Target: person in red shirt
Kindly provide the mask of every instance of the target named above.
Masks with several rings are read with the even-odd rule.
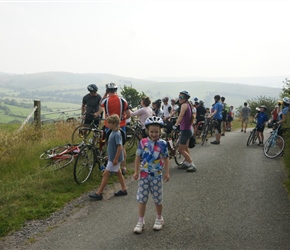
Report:
[[[106,133],[109,130],[108,125],[106,118],[114,114],[118,115],[120,119],[120,127],[124,132],[124,136],[126,139],[126,119],[130,117],[130,113],[128,104],[126,100],[118,95],[117,93],[118,87],[116,84],[111,82],[111,83],[106,84],[106,92],[103,97],[101,104],[102,111],[104,111],[105,116],[105,120],[104,124]],[[124,160],[121,164],[122,173],[123,172],[125,172],[126,167],[125,169],[126,155],[125,149],[123,146],[124,154]],[[123,141],[124,145],[125,141]]]

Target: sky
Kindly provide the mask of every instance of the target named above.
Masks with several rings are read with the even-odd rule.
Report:
[[[289,15],[290,1],[277,0],[271,1],[253,0],[209,1],[211,0],[173,1],[158,0],[136,1],[11,1],[0,1],[0,72],[23,74],[51,71],[61,71],[77,73],[107,73],[136,78],[161,77],[241,77],[290,75],[290,20]]]

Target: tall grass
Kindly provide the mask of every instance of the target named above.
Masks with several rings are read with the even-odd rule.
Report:
[[[63,145],[71,141],[71,135],[75,125],[67,123],[49,125],[37,131],[34,127],[28,127],[19,133],[15,132],[1,130],[0,135],[0,194],[0,238],[16,230],[20,229],[26,220],[41,219],[48,217],[50,214],[62,208],[68,202],[84,193],[97,187],[101,180],[101,174],[95,169],[90,179],[85,183],[81,185],[77,185],[74,181],[73,176],[73,164],[56,171],[51,171],[45,167],[44,161],[39,159],[39,155],[44,151],[48,149],[59,145]],[[110,178],[112,182],[116,180],[114,176]]]

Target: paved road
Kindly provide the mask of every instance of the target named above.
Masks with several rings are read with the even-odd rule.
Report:
[[[205,146],[197,145],[191,152],[198,170],[195,174],[176,169],[173,161],[171,161],[171,180],[164,185],[164,216],[166,225],[162,231],[156,232],[152,230],[155,217],[154,205],[150,199],[146,215],[146,230],[140,235],[134,235],[133,230],[138,218],[135,198],[137,187],[137,182],[133,181],[128,186],[129,195],[125,197],[115,197],[99,202],[92,201],[72,217],[37,240],[29,249],[155,249],[274,249],[290,249],[290,202],[283,185],[285,174],[282,164],[281,158],[272,160],[265,157],[261,148],[255,145],[247,147],[246,143],[248,135],[240,132],[230,132],[223,137],[220,145],[212,145],[208,142]]]

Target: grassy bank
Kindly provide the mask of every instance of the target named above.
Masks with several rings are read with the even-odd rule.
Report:
[[[20,133],[13,132],[1,129],[0,136],[0,191],[1,195],[0,200],[0,238],[14,231],[20,229],[26,220],[40,219],[48,217],[52,213],[62,208],[68,202],[84,193],[96,188],[99,184],[101,180],[101,176],[96,167],[91,177],[85,184],[78,185],[74,182],[73,175],[73,164],[56,171],[52,171],[44,167],[46,162],[39,160],[39,155],[44,151],[50,148],[70,142],[72,132],[75,126],[71,124],[55,124],[44,128],[38,131],[31,127],[26,129]],[[109,178],[111,182],[116,181],[116,175]]]

